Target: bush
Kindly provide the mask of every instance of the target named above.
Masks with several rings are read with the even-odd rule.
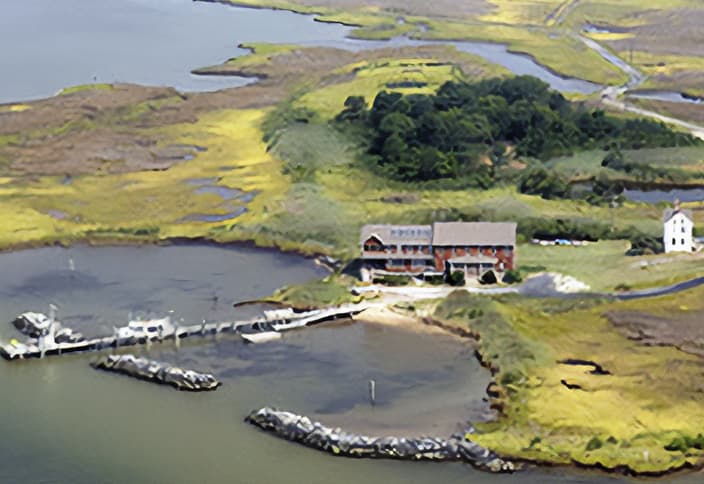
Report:
[[[693,448],[699,450],[704,449],[704,436],[700,433],[694,438],[687,436],[680,436],[673,439],[670,443],[665,446],[665,449],[669,451],[678,451],[684,453]]]
[[[664,246],[662,238],[640,233],[637,233],[630,237],[631,247],[625,254],[629,256],[638,256],[648,254],[655,254],[664,252]]]
[[[465,277],[465,273],[462,271],[453,271],[448,277],[448,283],[452,286],[464,286],[466,282]]]
[[[520,271],[513,269],[509,269],[503,274],[502,282],[509,284],[520,283],[523,279]]]
[[[408,276],[400,275],[385,275],[374,280],[384,285],[397,286],[404,286],[409,284],[412,279]]]
[[[483,316],[484,312],[481,308],[473,308],[469,311],[468,315],[468,319],[476,319]]]
[[[600,438],[596,437],[592,437],[586,445],[586,449],[587,451],[591,451],[599,449],[603,446],[603,443]]]
[[[687,451],[689,447],[685,438],[683,437],[677,437],[672,440],[669,444],[665,445],[665,450],[670,451],[678,451],[683,453]]]
[[[430,276],[425,279],[427,283],[428,283],[432,285],[440,285],[444,284],[445,281],[443,276]]]
[[[521,177],[519,181],[518,188],[521,193],[532,195],[538,195],[545,199],[549,199],[568,198],[570,190],[567,180],[555,172],[540,167],[526,171]]]
[[[608,153],[601,163],[601,166],[604,167],[610,168],[614,170],[623,170],[624,166],[624,159],[622,154],[620,150],[613,150]]]
[[[493,270],[489,270],[484,273],[483,273],[479,279],[480,284],[485,285],[491,285],[495,284],[499,281],[498,280],[494,271]]]
[[[573,218],[569,219],[531,218],[527,218],[520,221],[518,228],[519,233],[529,240],[533,238],[552,240],[559,238],[578,240],[597,241],[601,239],[614,238],[612,233],[610,224],[604,222],[588,219],[579,219]],[[624,234],[620,234],[620,238],[624,238]],[[629,238],[629,233],[625,238]]]
[[[521,381],[523,377],[520,373],[516,372],[509,371],[501,375],[500,383],[504,386],[515,384]]]

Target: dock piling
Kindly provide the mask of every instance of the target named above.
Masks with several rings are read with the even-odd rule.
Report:
[[[371,379],[373,380],[369,380],[368,384],[369,390],[369,396],[371,405],[374,406],[375,404],[375,390],[376,384],[375,380]]]

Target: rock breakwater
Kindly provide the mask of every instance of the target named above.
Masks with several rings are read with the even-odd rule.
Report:
[[[364,458],[388,458],[404,460],[460,461],[467,462],[479,469],[494,472],[512,472],[516,470],[514,464],[502,459],[490,451],[466,439],[464,434],[456,434],[447,439],[424,437],[417,438],[373,437],[345,432],[338,428],[329,428],[307,417],[266,407],[255,411],[246,417],[246,421],[278,436],[323,451],[342,456]]]
[[[221,384],[213,375],[189,370],[185,370],[159,362],[142,358],[138,358],[130,354],[125,355],[108,355],[91,364],[94,368],[109,371],[121,373],[137,378],[162,384],[170,385],[180,390],[189,391],[213,391]]]

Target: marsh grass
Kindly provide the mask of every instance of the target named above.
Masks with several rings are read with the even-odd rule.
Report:
[[[680,294],[635,302],[611,302],[599,299],[535,300],[512,296],[484,298],[478,296],[454,295],[439,305],[434,316],[455,324],[463,325],[478,333],[482,358],[496,369],[496,381],[502,389],[497,399],[502,412],[496,421],[481,425],[471,439],[504,455],[546,461],[629,469],[635,472],[657,472],[701,462],[702,452],[695,445],[674,449],[671,442],[694,441],[704,422],[704,408],[701,404],[699,376],[704,367],[701,359],[673,348],[644,346],[626,339],[612,327],[603,314],[610,310],[636,310],[640,312],[667,313],[671,318],[683,311],[704,313],[703,287]],[[593,374],[590,367],[560,364],[565,359],[581,359],[601,364],[610,374],[604,375]]]

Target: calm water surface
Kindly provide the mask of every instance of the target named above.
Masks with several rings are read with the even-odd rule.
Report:
[[[691,202],[704,201],[704,188],[682,188],[684,189],[661,190],[632,190],[626,189],[623,194],[625,198],[632,201],[648,203],[655,203],[666,202],[673,203],[677,198],[682,202]]]
[[[0,362],[3,395],[0,416],[0,482],[85,483],[337,483],[539,483],[604,483],[624,481],[611,476],[560,470],[533,470],[511,476],[496,476],[475,471],[466,465],[339,459],[277,439],[241,422],[248,411],[267,404],[302,412],[331,424],[372,433],[424,433],[446,435],[463,419],[479,420],[488,414],[482,399],[489,377],[472,356],[472,349],[450,336],[421,334],[374,324],[343,322],[285,334],[279,343],[250,346],[229,335],[204,341],[188,340],[177,350],[171,343],[137,351],[150,357],[214,373],[225,384],[214,393],[192,394],[90,369],[91,354],[18,362]],[[168,247],[43,249],[0,254],[0,312],[7,321],[22,310],[43,308],[51,300],[59,305],[62,320],[87,332],[100,333],[132,311],[162,314],[172,309],[174,317],[191,320],[232,317],[231,302],[265,296],[279,285],[322,275],[309,260],[265,251],[185,246]],[[376,379],[378,405],[372,408],[367,402],[366,381]],[[699,483],[695,475],[664,482]],[[6,337],[14,332],[8,325],[2,326]]]
[[[432,43],[398,39],[388,42],[371,42],[346,39],[351,29],[341,25],[315,22],[312,17],[287,12],[241,8],[215,3],[186,0],[121,0],[106,2],[87,0],[24,0],[4,3],[0,17],[0,64],[4,78],[0,86],[0,103],[48,97],[68,86],[97,82],[129,82],[150,85],[168,85],[184,91],[206,91],[244,85],[254,80],[233,76],[197,76],[189,73],[194,68],[221,63],[229,58],[244,55],[246,51],[237,47],[242,42],[294,43],[305,45],[330,46],[351,50]],[[594,92],[599,86],[577,79],[563,79],[526,56],[509,53],[505,46],[480,42],[452,42],[458,49],[479,55],[516,73],[535,75],[561,91]]]

